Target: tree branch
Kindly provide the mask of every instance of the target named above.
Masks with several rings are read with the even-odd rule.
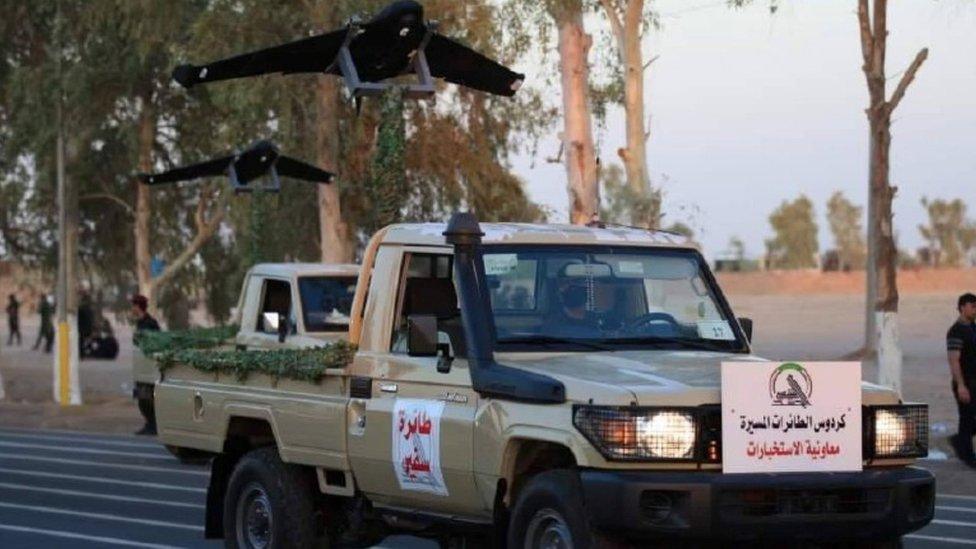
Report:
[[[874,40],[871,32],[870,21],[870,17],[868,13],[868,0],[858,0],[858,9],[857,13],[860,31],[862,55],[864,64],[863,69],[867,76],[870,72]]]
[[[135,217],[135,212],[132,206],[122,199],[121,198],[110,193],[94,193],[80,196],[79,201],[103,199],[114,202],[123,208],[130,217]]]
[[[600,3],[603,7],[612,29],[612,31],[618,42],[618,44],[622,43],[624,35],[624,30],[622,21],[613,0],[600,0]]]
[[[894,111],[904,96],[908,87],[914,79],[917,72],[928,56],[928,48],[924,48],[919,51],[909,67],[902,76],[891,98],[887,103],[887,111],[889,115]]]
[[[643,64],[642,70],[646,71],[648,67],[657,60],[660,56],[661,55],[653,55],[648,61]]]
[[[214,211],[209,220],[205,219],[205,214],[209,200],[210,193],[206,190],[201,196],[194,215],[197,231],[190,243],[163,271],[160,275],[151,281],[154,294],[156,288],[160,288],[174,276],[176,272],[191,260],[214,234],[219,227],[226,213],[230,192],[221,193]]]

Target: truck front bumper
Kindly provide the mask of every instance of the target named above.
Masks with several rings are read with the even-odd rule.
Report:
[[[584,470],[580,473],[587,512],[593,525],[608,535],[627,539],[678,538],[713,540],[738,540],[797,539],[828,540],[889,539],[919,529],[933,519],[936,480],[928,471],[909,466],[845,473],[787,473],[723,474],[719,472],[655,472]]]

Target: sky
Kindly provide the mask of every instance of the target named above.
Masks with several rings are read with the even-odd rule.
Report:
[[[707,256],[714,257],[727,250],[731,236],[743,238],[749,257],[764,253],[764,240],[772,236],[768,216],[782,202],[805,194],[815,203],[821,251],[833,245],[825,215],[827,199],[838,189],[860,206],[867,201],[867,101],[854,0],[780,0],[777,12],[771,15],[765,0],[741,10],[729,9],[725,0],[661,0],[655,3],[663,25],[644,40],[645,57],[659,56],[645,76],[647,110],[651,117],[648,161],[653,183],[664,190],[665,225],[676,220],[691,224]],[[899,246],[912,251],[923,245],[917,226],[927,220],[920,198],[962,198],[968,202],[970,218],[976,218],[976,31],[976,2],[969,0],[895,0],[889,3],[887,60],[888,94],[920,48],[929,47],[929,56],[892,118],[891,182],[899,188],[894,207]],[[537,159],[556,155],[560,121],[541,145],[535,161],[526,153],[514,158],[514,170],[525,179],[530,197],[550,210],[550,221],[563,222],[568,218],[564,166]],[[616,150],[625,143],[623,110],[615,108],[599,136],[602,162],[617,161]],[[533,85],[531,67],[520,67],[528,74],[527,85]],[[588,19],[592,33],[598,20]],[[558,88],[549,93],[558,101]]]

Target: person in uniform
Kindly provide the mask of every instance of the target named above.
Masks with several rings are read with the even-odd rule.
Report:
[[[9,333],[7,345],[12,347],[15,338],[18,346],[22,344],[22,338],[19,325],[19,312],[20,304],[15,295],[10,293],[8,300],[8,304],[6,308],[6,312],[8,316],[8,325]]]
[[[976,455],[974,455],[973,438],[976,433],[976,295],[969,292],[959,297],[957,304],[959,317],[947,333],[948,360],[951,373],[951,387],[957,404],[959,416],[958,432],[950,438],[950,442],[959,459],[971,467],[976,468]]]
[[[37,351],[43,340],[44,344],[45,353],[50,353],[52,349],[54,337],[54,329],[53,320],[54,308],[45,295],[41,293],[38,306],[38,312],[40,316],[40,326],[37,338],[32,349]]]
[[[158,331],[161,329],[157,320],[148,313],[148,300],[145,296],[137,294],[131,297],[130,302],[132,306],[131,312],[136,322],[133,337],[134,341],[140,332],[145,331]],[[150,409],[143,412],[145,419],[145,425],[135,434],[139,435],[155,435],[157,432],[154,410],[150,403]],[[150,392],[146,397],[151,404],[153,395]],[[144,400],[141,396],[139,401],[141,404]],[[138,396],[134,389],[134,396]]]

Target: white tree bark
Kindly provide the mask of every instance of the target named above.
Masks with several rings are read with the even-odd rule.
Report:
[[[877,328],[876,339],[878,343],[877,349],[878,371],[878,383],[893,389],[901,396],[902,390],[902,376],[903,356],[900,344],[900,334],[898,326],[898,313],[877,311],[875,315],[875,324]]]

